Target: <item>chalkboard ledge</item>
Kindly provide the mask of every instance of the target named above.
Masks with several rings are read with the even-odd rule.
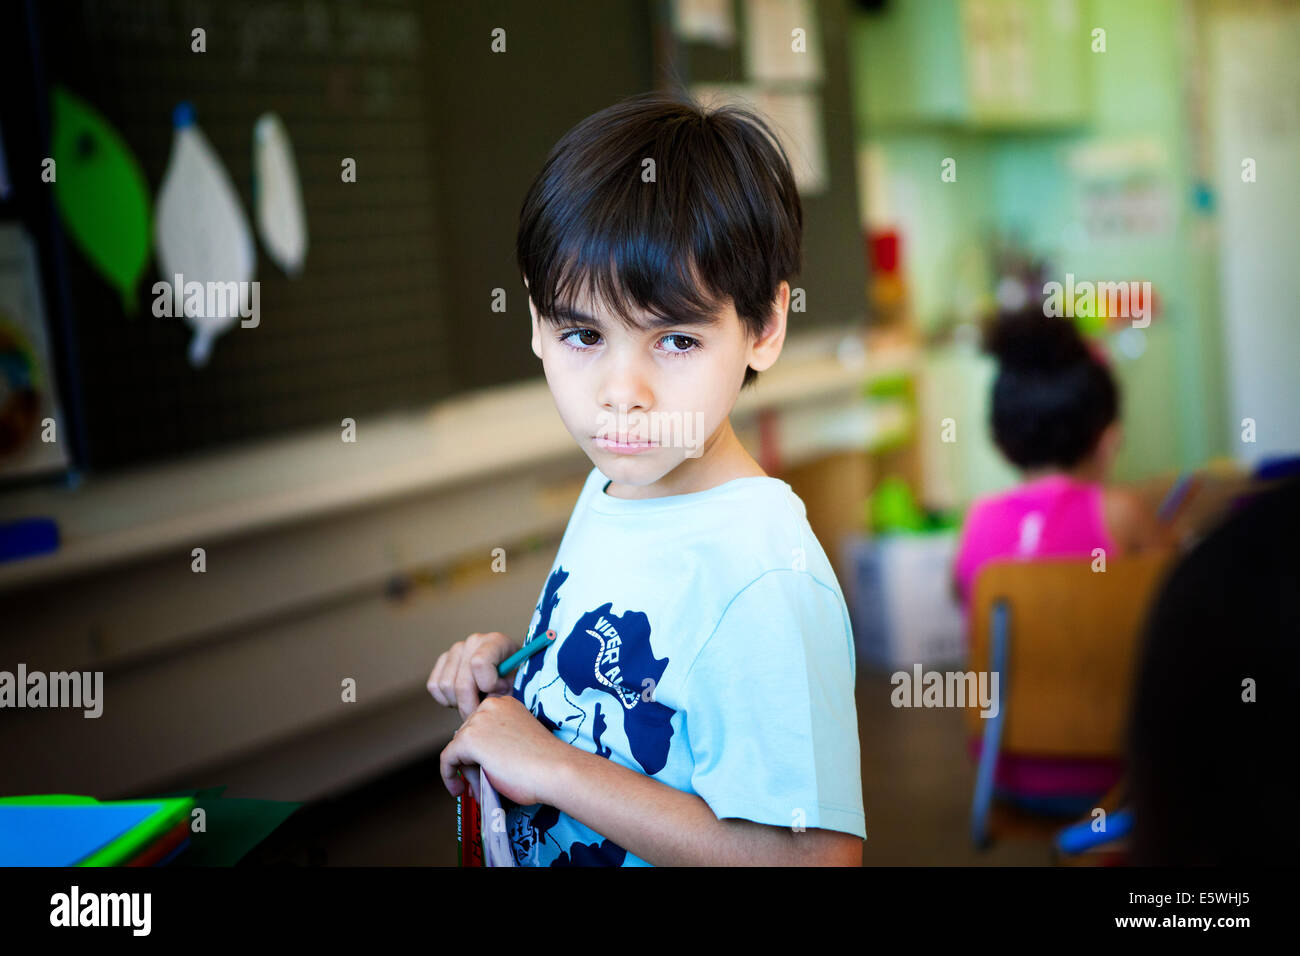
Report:
[[[341,422],[312,431],[84,481],[77,488],[30,488],[0,498],[5,520],[48,516],[58,525],[61,544],[57,552],[0,564],[0,592],[136,560],[199,540],[208,542],[378,504],[397,497],[495,476],[580,454],[558,416],[543,378],[459,396],[426,410],[357,420],[354,443],[344,442]],[[815,408],[819,401],[851,399],[866,380],[913,367],[916,352],[907,346],[865,350],[862,336],[835,331],[789,338],[780,361],[740,397],[733,420],[739,432],[763,408]]]

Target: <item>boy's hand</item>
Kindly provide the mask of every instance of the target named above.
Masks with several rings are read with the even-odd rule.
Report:
[[[522,646],[501,632],[473,633],[465,640],[457,643],[439,657],[427,682],[428,691],[442,706],[457,707],[463,720],[468,718],[480,704],[480,694],[506,695],[511,693],[513,680],[510,676],[498,677],[497,666]]]
[[[558,764],[570,750],[569,745],[558,739],[519,701],[512,696],[486,698],[469,717],[440,755],[440,772],[448,791],[455,796],[465,794],[467,782],[456,775],[458,770],[476,766],[486,773],[499,794],[522,807],[544,802],[545,783],[553,779]],[[465,777],[472,778],[475,774],[467,772]]]

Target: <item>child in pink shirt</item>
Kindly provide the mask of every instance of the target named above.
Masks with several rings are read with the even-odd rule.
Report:
[[[1043,316],[1041,308],[1033,308],[1002,318],[993,325],[987,346],[1000,363],[992,394],[991,423],[994,440],[1006,458],[1021,469],[1024,482],[1008,491],[975,500],[964,523],[955,564],[955,586],[968,615],[976,577],[982,566],[994,560],[1063,557],[1091,558],[1098,547],[1109,557],[1160,542],[1162,536],[1153,518],[1133,494],[1101,484],[1119,447],[1119,389],[1103,356],[1086,345],[1071,320]],[[1068,759],[1002,754],[994,777],[998,795],[1023,804],[1062,808],[1100,796],[1118,782],[1124,767],[1118,759]],[[977,759],[983,742],[973,737],[969,749]]]

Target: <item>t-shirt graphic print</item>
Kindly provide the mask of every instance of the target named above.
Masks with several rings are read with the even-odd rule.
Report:
[[[512,693],[558,740],[704,799],[717,814],[788,827],[792,821],[864,835],[856,719],[853,697],[854,656],[847,612],[830,566],[803,518],[802,504],[783,481],[744,477],[702,492],[651,499],[617,499],[604,494],[605,477],[593,469],[574,510],[530,624],[528,640],[554,629],[556,639],[517,668]],[[645,861],[566,814],[544,803],[521,807],[503,799],[512,851],[519,865],[645,866]],[[791,551],[805,551],[806,568],[791,569]]]

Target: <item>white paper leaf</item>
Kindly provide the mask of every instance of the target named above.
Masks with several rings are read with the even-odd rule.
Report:
[[[253,140],[254,207],[258,232],[264,248],[273,261],[288,275],[295,276],[302,272],[308,243],[304,204],[292,145],[283,122],[275,113],[264,113],[255,123]]]
[[[185,319],[196,332],[189,351],[189,361],[197,367],[207,362],[214,339],[241,318],[240,305],[248,302],[248,284],[255,274],[256,252],[249,223],[234,185],[217,154],[197,125],[192,107],[185,102],[176,107],[173,117],[174,132],[171,154],[157,197],[155,211],[155,250],[165,282],[200,283],[205,291],[199,304],[182,289]],[[211,295],[215,284],[228,292],[228,283],[236,283],[238,295]]]

